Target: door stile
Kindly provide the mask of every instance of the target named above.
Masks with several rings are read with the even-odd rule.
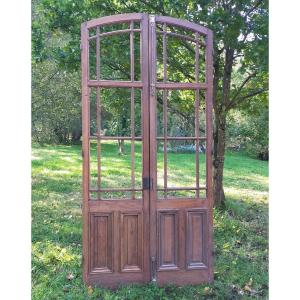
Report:
[[[88,278],[88,272],[89,260],[88,256],[89,234],[88,235],[89,229],[88,207],[89,189],[89,101],[88,78],[89,71],[88,68],[88,33],[87,26],[86,22],[81,25],[81,52],[82,74],[82,133],[83,137],[82,146],[82,151],[83,167],[82,172],[83,180],[82,184],[83,202],[82,212],[83,214],[83,232],[82,236],[83,244],[83,271],[84,281],[87,282]]]
[[[213,33],[211,30],[207,30],[206,40],[205,59],[206,82],[207,86],[206,94],[205,98],[206,112],[206,135],[207,139],[206,148],[206,182],[208,206],[208,233],[207,242],[208,264],[208,270],[209,282],[213,281],[213,194],[212,161],[212,145],[213,141],[212,114],[212,107],[213,85]]]
[[[141,122],[143,127],[142,133],[143,147],[142,151],[143,153],[143,162],[142,178],[150,178],[150,143],[149,136],[150,132],[149,115],[149,73],[148,64],[149,56],[148,41],[149,27],[148,16],[147,14],[143,14],[141,22],[141,29],[142,27],[141,36],[141,79],[143,83],[142,94],[142,118]],[[150,222],[149,217],[150,203],[150,189],[143,189],[143,215],[144,243],[143,252],[144,262],[143,260],[144,268],[144,281],[146,282],[150,280],[150,263],[149,259],[150,235]]]
[[[156,204],[157,170],[157,166],[156,159],[157,161],[156,128],[156,90],[155,86],[156,78],[156,35],[155,20],[155,16],[151,15],[149,17],[149,57],[150,89],[149,97],[150,107],[149,111],[150,115],[149,117],[150,121],[150,176],[153,182],[152,190],[151,188],[150,193],[150,249],[151,271],[151,280],[156,282],[157,256],[157,234],[156,227],[157,229],[156,218]]]

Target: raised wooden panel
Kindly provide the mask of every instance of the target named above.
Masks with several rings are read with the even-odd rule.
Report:
[[[90,216],[90,269],[90,273],[98,273],[107,272],[112,273],[113,244],[113,232],[112,228],[113,224],[112,219],[112,213],[91,213]]]
[[[186,237],[186,253],[187,269],[197,269],[206,268],[207,262],[206,244],[207,242],[207,218],[205,210],[198,210],[194,209],[196,210],[191,210],[187,211]]]
[[[142,214],[139,212],[127,212],[125,213],[121,213],[120,224],[120,244],[121,242],[120,251],[120,260],[121,272],[142,272],[143,251],[142,253],[143,231],[143,227]]]
[[[158,271],[163,270],[171,270],[178,269],[178,237],[179,233],[178,226],[178,210],[169,210],[167,211],[158,211],[158,263],[159,263],[158,267]]]

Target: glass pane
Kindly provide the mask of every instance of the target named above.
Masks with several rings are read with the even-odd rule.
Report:
[[[121,30],[125,29],[129,29],[129,23],[118,23],[114,24],[104,25],[100,27],[100,34],[105,33],[113,31]]]
[[[140,33],[138,32],[136,33],[134,33],[134,80],[136,81],[140,81],[141,79],[141,47],[140,42],[141,44]]]
[[[157,188],[163,188],[164,186],[164,143],[162,142],[157,141]]]
[[[195,145],[195,141],[189,140],[176,140],[172,141],[169,141],[167,147],[167,151],[168,168],[167,166],[168,174],[168,188],[175,187],[196,187],[196,176]]]
[[[169,90],[167,98],[167,135],[169,136],[184,137],[195,136],[195,92],[191,90]],[[157,92],[157,136],[163,136],[164,131],[163,112],[163,91],[161,90]]]
[[[205,107],[206,109],[205,102],[205,92],[201,91],[199,93],[199,134],[201,137],[205,137],[206,135],[206,112]]]
[[[156,64],[157,72],[157,81],[163,81],[164,68],[163,67],[163,35],[161,34],[157,34],[157,39],[156,37],[157,43],[157,66]]]
[[[168,136],[183,136],[181,137],[195,136],[195,105],[194,101],[195,101],[194,91],[190,90],[174,90],[169,92],[168,103]]]
[[[199,146],[199,177],[200,187],[206,187],[206,142],[204,141],[200,141]]]
[[[190,198],[195,198],[195,191],[193,190],[179,190],[181,191],[175,190],[171,190],[166,192],[166,198],[165,197],[164,191],[158,191],[157,194],[158,199],[162,200],[164,199],[177,198],[183,198],[181,199]]]
[[[97,31],[96,27],[92,27],[94,28],[90,28],[89,31],[89,37],[92,37],[96,35],[96,31]]]
[[[195,32],[181,27],[167,25],[166,28],[167,33],[166,44],[167,72],[167,81],[176,82],[195,82],[195,36]],[[163,31],[163,24],[157,24],[157,29],[158,31],[156,39],[157,41],[157,81],[163,81],[163,34],[159,32]],[[187,37],[192,40],[183,39],[183,37]],[[173,34],[178,36],[171,35]]]
[[[201,46],[200,44],[199,47],[199,82],[203,82],[203,84],[206,80],[205,79],[206,72],[205,63],[206,62],[205,57],[205,46],[203,44],[204,44],[205,44],[205,38],[203,36],[199,36],[199,40],[202,44]]]
[[[99,110],[101,110],[101,136],[114,136],[131,137],[131,88],[112,88],[110,89],[99,89]],[[141,107],[141,93],[140,89],[133,89],[134,101],[134,110],[135,136],[141,136],[142,132]],[[94,136],[97,132],[97,106],[96,102],[97,96],[97,88],[90,88],[90,134]]]
[[[101,197],[101,200],[112,200],[117,199],[115,200],[130,199],[131,197],[131,192],[129,191],[123,191],[119,192],[102,192],[100,193]]]
[[[168,25],[166,26],[167,28],[167,32],[170,32],[186,36],[191,38],[195,38],[195,32],[189,29],[184,28],[179,26]]]
[[[185,40],[183,40],[173,36],[168,36],[167,41],[167,54],[168,58],[167,71],[168,81],[173,82],[195,82],[195,43]]]
[[[89,79],[92,80],[96,80],[96,39],[93,39],[89,41]]]
[[[98,171],[97,146],[97,142],[95,141],[90,141],[90,167],[89,165],[90,173],[90,189],[97,189],[98,175]]]
[[[126,141],[122,140],[116,141],[111,141],[101,140],[100,149],[100,170],[101,177],[100,189],[111,189],[120,188],[131,189],[133,188],[138,189],[142,189],[142,142],[134,142],[134,174],[132,174],[132,166],[131,141]],[[90,189],[98,190],[98,172],[97,143],[96,141],[90,141]],[[128,194],[132,195],[132,191],[124,191],[112,192],[108,190],[100,193],[102,197],[107,198],[108,196],[111,198],[127,198]],[[141,192],[136,192],[135,198],[141,198]],[[134,187],[132,185],[132,175],[134,175]],[[95,196],[94,192],[91,193]]]
[[[182,190],[178,191],[174,190],[175,191],[168,191],[167,194],[167,198],[195,198],[195,191],[193,190]]]
[[[120,141],[101,141],[101,188],[131,188],[131,141],[118,140]]]
[[[101,36],[100,41],[100,65],[101,63],[100,71],[100,75],[101,79],[110,80],[130,80],[130,42],[129,33],[124,33],[115,35],[107,36]]]
[[[142,188],[142,143],[141,141],[137,141],[133,144],[135,144],[135,169],[134,167],[135,173],[135,188]],[[138,195],[138,191],[136,194]]]

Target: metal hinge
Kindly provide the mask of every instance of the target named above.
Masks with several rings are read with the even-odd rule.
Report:
[[[143,189],[145,190],[149,190],[153,188],[153,179],[149,177],[144,177],[143,180]]]
[[[155,15],[150,15],[149,17],[149,21],[151,26],[154,26],[155,22]]]
[[[151,96],[155,96],[155,85],[156,84],[152,83],[150,85],[151,92]]]
[[[151,280],[152,282],[156,282],[156,258],[157,257],[153,256],[151,258]]]

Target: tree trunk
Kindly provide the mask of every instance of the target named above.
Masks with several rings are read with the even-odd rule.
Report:
[[[223,186],[223,173],[224,165],[225,143],[225,138],[226,118],[225,114],[221,114],[216,120],[214,138],[214,152],[213,157],[214,155],[213,164],[213,190],[214,206],[225,206],[225,196]]]
[[[80,128],[76,128],[75,130],[75,127],[72,131],[72,144],[79,144],[80,142],[80,141],[82,134],[82,130]]]
[[[234,50],[227,47],[225,49],[225,55],[224,70],[222,84],[222,91],[221,100],[218,104],[217,98],[218,84],[219,77],[218,76],[219,67],[219,63],[218,59],[215,59],[214,66],[215,70],[214,79],[214,83],[213,98],[215,118],[214,146],[213,173],[213,188],[214,206],[225,206],[225,197],[223,185],[224,153],[225,155],[225,139],[226,119],[227,107],[229,103],[230,95],[230,90],[232,69],[233,65]]]
[[[118,140],[118,154],[120,155],[124,155],[125,153],[124,144],[124,140]]]

